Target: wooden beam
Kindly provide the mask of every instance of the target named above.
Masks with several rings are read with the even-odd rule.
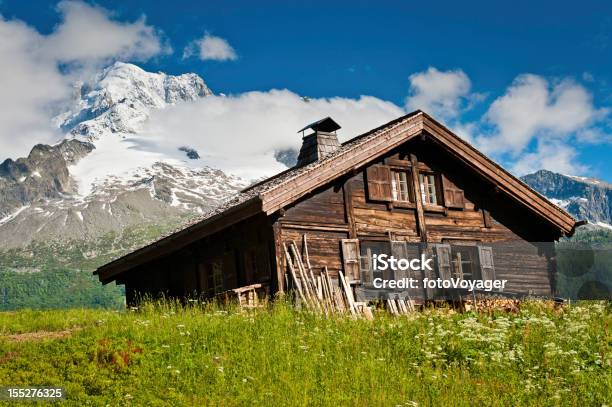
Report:
[[[492,219],[490,214],[489,211],[483,208],[484,209],[481,209],[483,217],[483,220],[485,228],[491,228],[492,226]]]
[[[411,173],[416,205],[417,223],[417,229],[423,243],[428,241],[422,198],[420,189],[420,185],[418,175],[418,171],[413,170]],[[410,154],[410,157],[413,169],[418,168],[418,162],[417,158],[415,154]]]
[[[275,265],[276,270],[270,270],[276,277],[276,287],[278,292],[285,292],[285,280],[284,276],[285,272],[285,248],[283,247],[282,236],[282,228],[278,221],[272,225],[273,235],[273,243],[275,255]]]
[[[353,190],[350,177],[343,185],[343,195],[344,205],[346,220],[348,224],[349,238],[354,240],[357,236],[356,229],[354,218],[353,201],[352,199]]]
[[[349,230],[348,225],[336,225],[326,224],[328,225],[306,221],[301,221],[295,220],[289,221],[285,221],[281,219],[279,222],[283,228],[288,229],[312,230],[321,231],[327,231],[348,232]]]

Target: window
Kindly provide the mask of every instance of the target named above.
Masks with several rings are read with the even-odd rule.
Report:
[[[393,279],[393,277],[390,270],[382,271],[373,271],[373,255],[379,255],[384,254],[391,255],[390,241],[368,241],[360,240],[360,266],[362,278],[362,282],[367,285],[371,285],[375,278]]]
[[[467,280],[477,280],[481,278],[478,266],[478,251],[476,246],[460,245],[452,245],[452,264],[454,277],[461,278]]]
[[[407,171],[395,170],[391,170],[392,196],[394,201],[412,202],[409,179],[410,181],[410,173]]]
[[[429,173],[419,173],[419,180],[421,192],[422,199],[424,204],[429,205],[439,205],[440,201],[438,192],[438,188],[436,180],[436,175]]]

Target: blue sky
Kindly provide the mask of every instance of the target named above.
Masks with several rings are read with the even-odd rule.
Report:
[[[423,105],[453,128],[517,173],[543,166],[560,171],[588,174],[612,181],[612,131],[610,109],[612,105],[612,3],[585,1],[578,7],[573,2],[461,2],[451,1],[432,4],[405,1],[349,2],[196,2],[182,1],[164,2],[132,0],[95,2],[113,22],[131,24],[143,17],[165,50],[145,56],[126,55],[144,69],[175,74],[197,72],[214,91],[233,95],[256,90],[284,89],[313,98],[353,98],[368,95],[390,102],[405,110]],[[8,21],[19,20],[43,36],[52,34],[64,17],[57,7],[57,2],[0,0],[0,14]],[[237,57],[223,60],[206,58],[194,51],[190,57],[184,59],[184,50],[206,34],[225,40]],[[518,132],[513,131],[514,121],[533,122]]]

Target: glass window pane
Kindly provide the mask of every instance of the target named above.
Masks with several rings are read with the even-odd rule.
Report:
[[[396,178],[396,174],[394,171],[392,174],[392,186],[391,184],[392,196],[393,200],[398,200],[398,187]]]
[[[401,172],[400,175],[400,181],[401,199],[404,201],[409,201],[408,185],[407,180],[407,173],[405,172]]]
[[[426,187],[425,178],[423,174],[419,174],[419,180],[421,196],[423,202],[426,203],[428,202],[426,190]]]
[[[436,188],[434,175],[428,175],[429,183],[429,192],[430,198],[429,202],[434,205],[437,204]]]

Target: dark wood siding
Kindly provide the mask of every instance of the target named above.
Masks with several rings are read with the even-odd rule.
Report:
[[[310,259],[316,274],[325,265],[335,275],[342,267],[341,239],[356,238],[361,240],[402,241],[414,243],[471,242],[475,245],[488,245],[493,247],[495,278],[509,280],[505,291],[527,294],[549,295],[553,292],[549,261],[552,251],[539,249],[527,242],[552,241],[558,237],[546,222],[496,191],[495,187],[483,181],[434,144],[419,139],[409,142],[401,148],[373,161],[369,166],[377,166],[375,171],[362,168],[338,181],[333,185],[315,192],[285,210],[277,222],[282,230],[281,244],[294,240],[300,248],[303,235],[308,234]],[[439,206],[424,206],[423,217],[426,240],[420,231],[416,204],[386,202],[379,196],[369,194],[368,178],[380,173],[380,165],[411,167],[410,154],[417,158],[419,171],[437,174],[439,178]],[[513,242],[513,246],[495,247],[498,242]],[[451,198],[443,194],[453,194]]]
[[[126,290],[128,303],[132,303],[137,296],[144,294],[156,298],[162,295],[179,298],[199,296],[211,296],[217,292],[255,283],[266,282],[275,285],[276,277],[271,271],[276,270],[273,239],[269,219],[262,215],[255,216],[200,240],[168,256],[133,270],[125,277]],[[215,276],[215,269],[221,270],[220,279]]]

